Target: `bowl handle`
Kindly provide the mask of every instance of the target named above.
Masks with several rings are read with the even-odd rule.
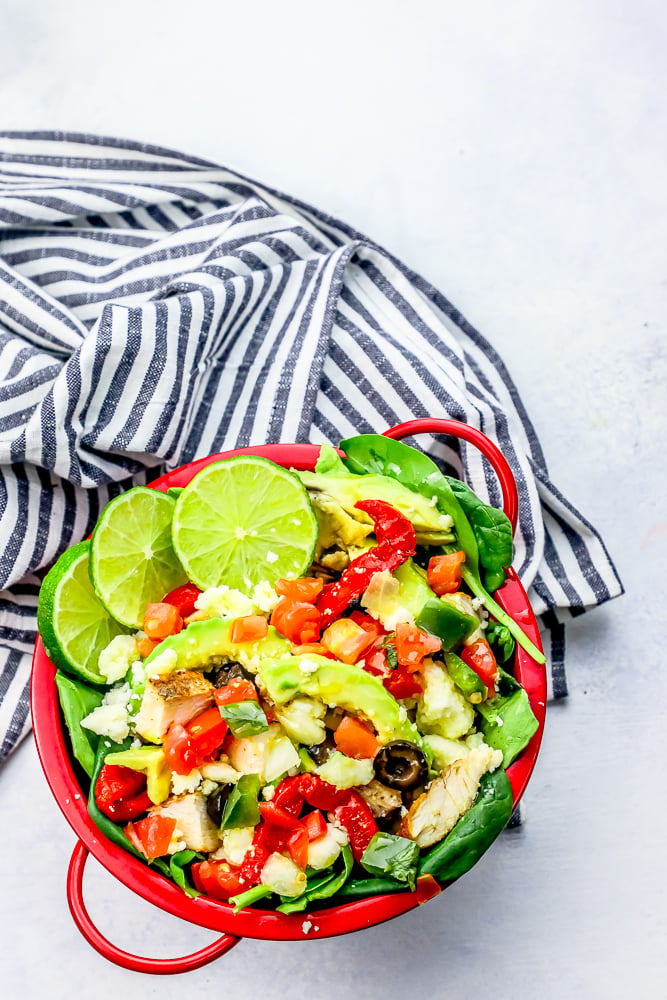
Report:
[[[83,842],[78,841],[73,850],[68,871],[67,884],[67,895],[69,907],[74,921],[82,935],[93,948],[105,958],[117,965],[132,971],[156,975],[162,975],[187,972],[201,967],[223,955],[239,942],[240,938],[225,934],[201,950],[189,955],[172,959],[154,959],[136,956],[120,949],[108,941],[93,923],[84,904],[82,890],[82,881],[85,864],[89,853]]]
[[[478,429],[457,420],[437,418],[419,418],[400,424],[384,432],[384,436],[399,440],[405,437],[422,433],[443,434],[461,438],[476,446],[490,463],[496,474],[500,483],[503,499],[503,509],[511,523],[513,534],[516,530],[518,515],[518,492],[514,476],[507,461],[497,445]]]

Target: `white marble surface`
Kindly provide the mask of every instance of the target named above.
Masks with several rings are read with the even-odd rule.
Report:
[[[105,963],[79,936],[65,906],[65,873],[74,838],[49,793],[30,738],[0,774],[4,864],[0,908],[0,994],[5,1000],[78,995],[127,998],[230,995],[241,998],[435,997],[656,998],[665,996],[666,879],[664,770],[667,687],[663,652],[667,523],[665,504],[667,222],[665,10],[660,0],[435,3],[370,0],[236,4],[207,0],[91,4],[82,0],[0,0],[0,128],[90,131],[171,145],[235,167],[341,216],[379,240],[439,286],[504,355],[540,434],[554,480],[603,532],[629,593],[579,621],[569,631],[570,699],[550,709],[544,747],[525,800],[527,823],[519,832],[505,834],[472,873],[418,912],[347,938],[290,944],[243,942],[217,965],[166,981],[132,974]],[[85,884],[92,915],[117,944],[162,957],[197,949],[215,936],[153,910],[92,863]]]

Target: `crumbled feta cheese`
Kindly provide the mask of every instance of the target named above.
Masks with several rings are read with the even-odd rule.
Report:
[[[257,609],[261,612],[268,614],[273,610],[280,599],[273,586],[267,581],[262,581],[255,586],[252,595],[252,600]]]
[[[130,664],[138,657],[138,650],[135,638],[130,635],[116,635],[99,654],[98,663],[99,672],[105,677],[108,683],[115,683],[124,677],[130,667]]]
[[[453,527],[453,520],[451,516],[446,514],[441,514],[438,518],[438,524],[443,530],[447,530]]]
[[[206,614],[209,618],[222,617],[236,618],[254,614],[255,606],[250,598],[238,590],[231,588],[226,585],[209,588],[201,593],[195,601],[195,607]]]
[[[436,507],[438,499],[436,495],[432,496],[428,502],[429,507]]]
[[[129,700],[132,696],[132,692],[128,683],[111,689],[105,694],[102,704],[81,721],[80,725],[101,736],[107,736],[115,742],[120,743],[129,736],[130,730],[129,724],[128,705]]]
[[[210,796],[218,787],[218,783],[209,779],[203,779],[199,791],[206,797]]]
[[[316,661],[312,660],[306,656],[303,655],[299,657],[299,670],[302,674],[307,675],[311,674],[317,671],[320,665]]]
[[[262,796],[264,800],[269,801],[273,799],[275,792],[275,788],[273,785],[269,785],[262,788]]]
[[[174,795],[181,795],[193,792],[198,788],[202,781],[202,773],[195,767],[188,775],[182,775],[172,772],[171,781],[172,791]]]

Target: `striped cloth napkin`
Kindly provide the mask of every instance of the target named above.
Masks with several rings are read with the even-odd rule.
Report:
[[[497,442],[514,470],[521,496],[515,563],[548,639],[553,696],[566,695],[563,624],[569,618],[622,592],[622,587],[598,533],[551,484],[540,445],[507,370],[491,346],[439,292],[376,244],[333,218],[228,169],[172,151],[113,139],[62,133],[0,133],[0,763],[29,730],[29,679],[40,577],[64,549],[86,536],[109,498],[190,460],[236,446],[283,441],[336,442],[354,433],[377,431],[418,416],[450,416],[475,425]],[[418,444],[494,504],[500,501],[498,487],[474,447],[425,437]]]

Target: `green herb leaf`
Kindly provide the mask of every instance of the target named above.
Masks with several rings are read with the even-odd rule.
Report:
[[[527,693],[512,676],[503,671],[499,671],[498,685],[499,693],[476,706],[481,717],[480,728],[488,745],[503,752],[503,767],[508,767],[529,742],[539,725],[530,705]]]
[[[60,703],[71,741],[73,754],[90,778],[93,773],[95,762],[95,755],[99,739],[97,735],[81,727],[81,721],[103,702],[103,693],[79,681],[67,676],[58,670],[55,677]]]
[[[260,779],[258,774],[246,774],[241,776],[230,793],[226,801],[221,823],[221,830],[243,827],[256,826],[260,820],[260,815],[258,803],[258,798],[260,790]]]
[[[220,713],[222,717],[228,724],[230,730],[235,737],[242,738],[253,736],[268,730],[268,722],[264,712],[256,700],[251,699],[220,706]]]
[[[509,630],[506,626],[494,621],[489,621],[487,628],[485,632],[485,637],[493,648],[497,661],[503,663],[507,662],[511,657],[515,650],[516,644],[514,639]]]
[[[415,888],[416,871],[420,853],[419,846],[412,840],[381,831],[375,834],[363,854],[361,860],[361,864],[370,874],[378,876],[388,875],[402,882],[407,882],[413,892]]]
[[[192,850],[182,850],[172,855],[169,859],[169,871],[171,876],[176,883],[186,894],[193,898],[201,895],[195,888],[190,879],[189,872],[185,869],[195,860],[205,860],[204,855]]]

